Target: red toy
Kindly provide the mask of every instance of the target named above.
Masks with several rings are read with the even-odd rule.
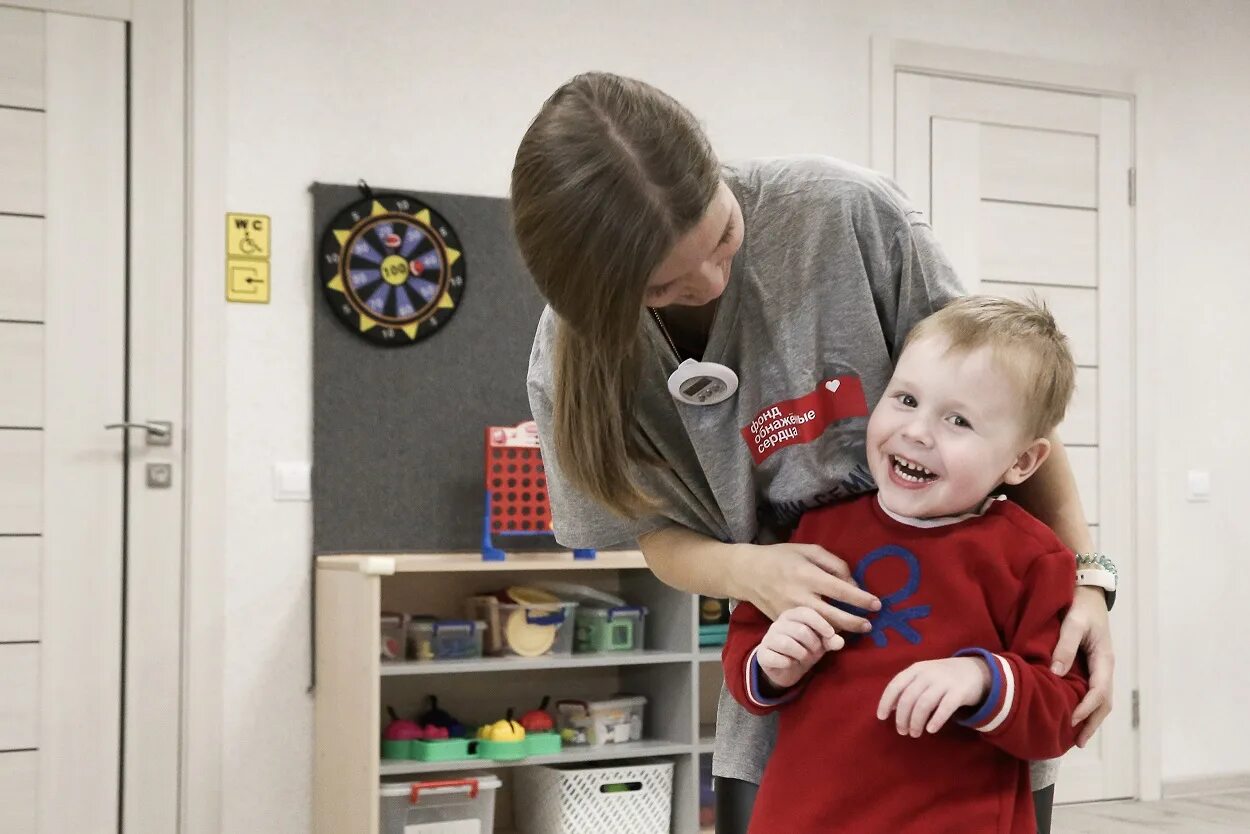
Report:
[[[396,741],[418,740],[424,738],[424,732],[418,724],[409,720],[400,718],[393,708],[388,706],[387,711],[392,719],[385,729],[383,737],[387,740]]]
[[[520,722],[527,733],[549,732],[554,730],[554,721],[546,710],[551,696],[544,696],[539,707],[526,713],[521,717]]]
[[[493,536],[518,536],[551,535],[551,512],[537,426],[533,421],[525,421],[514,427],[488,426],[485,431],[485,511],[482,550],[483,559],[493,561],[506,559],[505,553],[493,545]],[[574,550],[575,559],[594,558],[594,550]]]

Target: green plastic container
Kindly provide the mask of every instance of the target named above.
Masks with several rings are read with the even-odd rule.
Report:
[[[381,743],[382,758],[392,760],[410,760],[416,758],[416,745],[421,742],[414,740],[389,740],[383,739]]]
[[[723,646],[727,639],[728,625],[699,625],[699,647],[714,647]]]
[[[477,757],[481,758],[504,761],[524,759],[528,755],[526,739],[516,741],[506,741],[478,740],[477,745]]]
[[[465,738],[452,738],[452,739],[412,742],[415,748],[414,754],[411,758],[425,762],[436,762],[469,759],[476,758],[478,754],[472,749],[478,742]]]
[[[583,652],[637,651],[642,649],[644,644],[644,628],[647,608],[639,606],[595,607],[584,604],[578,607],[575,618],[574,652]]]
[[[556,731],[544,732],[528,733],[524,741],[527,755],[531,756],[556,754],[562,751],[562,739]]]

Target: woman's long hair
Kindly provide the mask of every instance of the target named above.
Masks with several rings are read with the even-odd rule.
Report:
[[[687,109],[662,91],[640,81],[598,72],[579,75],[563,85],[546,101],[520,142],[512,174],[511,193],[514,232],[525,262],[538,287],[559,318],[554,355],[554,438],[560,469],[575,486],[622,515],[636,516],[651,505],[634,476],[634,463],[649,459],[641,445],[633,409],[642,349],[639,324],[647,282],[678,240],[701,221],[720,183],[720,166],[701,127]]]

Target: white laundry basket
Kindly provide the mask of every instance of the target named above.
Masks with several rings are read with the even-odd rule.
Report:
[[[534,766],[521,769],[517,775],[516,822],[521,834],[667,834],[671,831],[673,762],[637,762],[618,766]]]

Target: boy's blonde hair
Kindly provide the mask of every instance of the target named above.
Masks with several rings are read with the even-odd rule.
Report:
[[[909,333],[903,348],[920,338],[939,337],[949,342],[949,349],[963,354],[987,346],[1003,369],[1014,378],[1021,398],[1026,429],[1031,439],[1045,437],[1062,421],[1075,388],[1075,364],[1065,336],[1044,303],[1035,298],[1025,301],[989,296],[970,296],[955,301],[918,323]]]

